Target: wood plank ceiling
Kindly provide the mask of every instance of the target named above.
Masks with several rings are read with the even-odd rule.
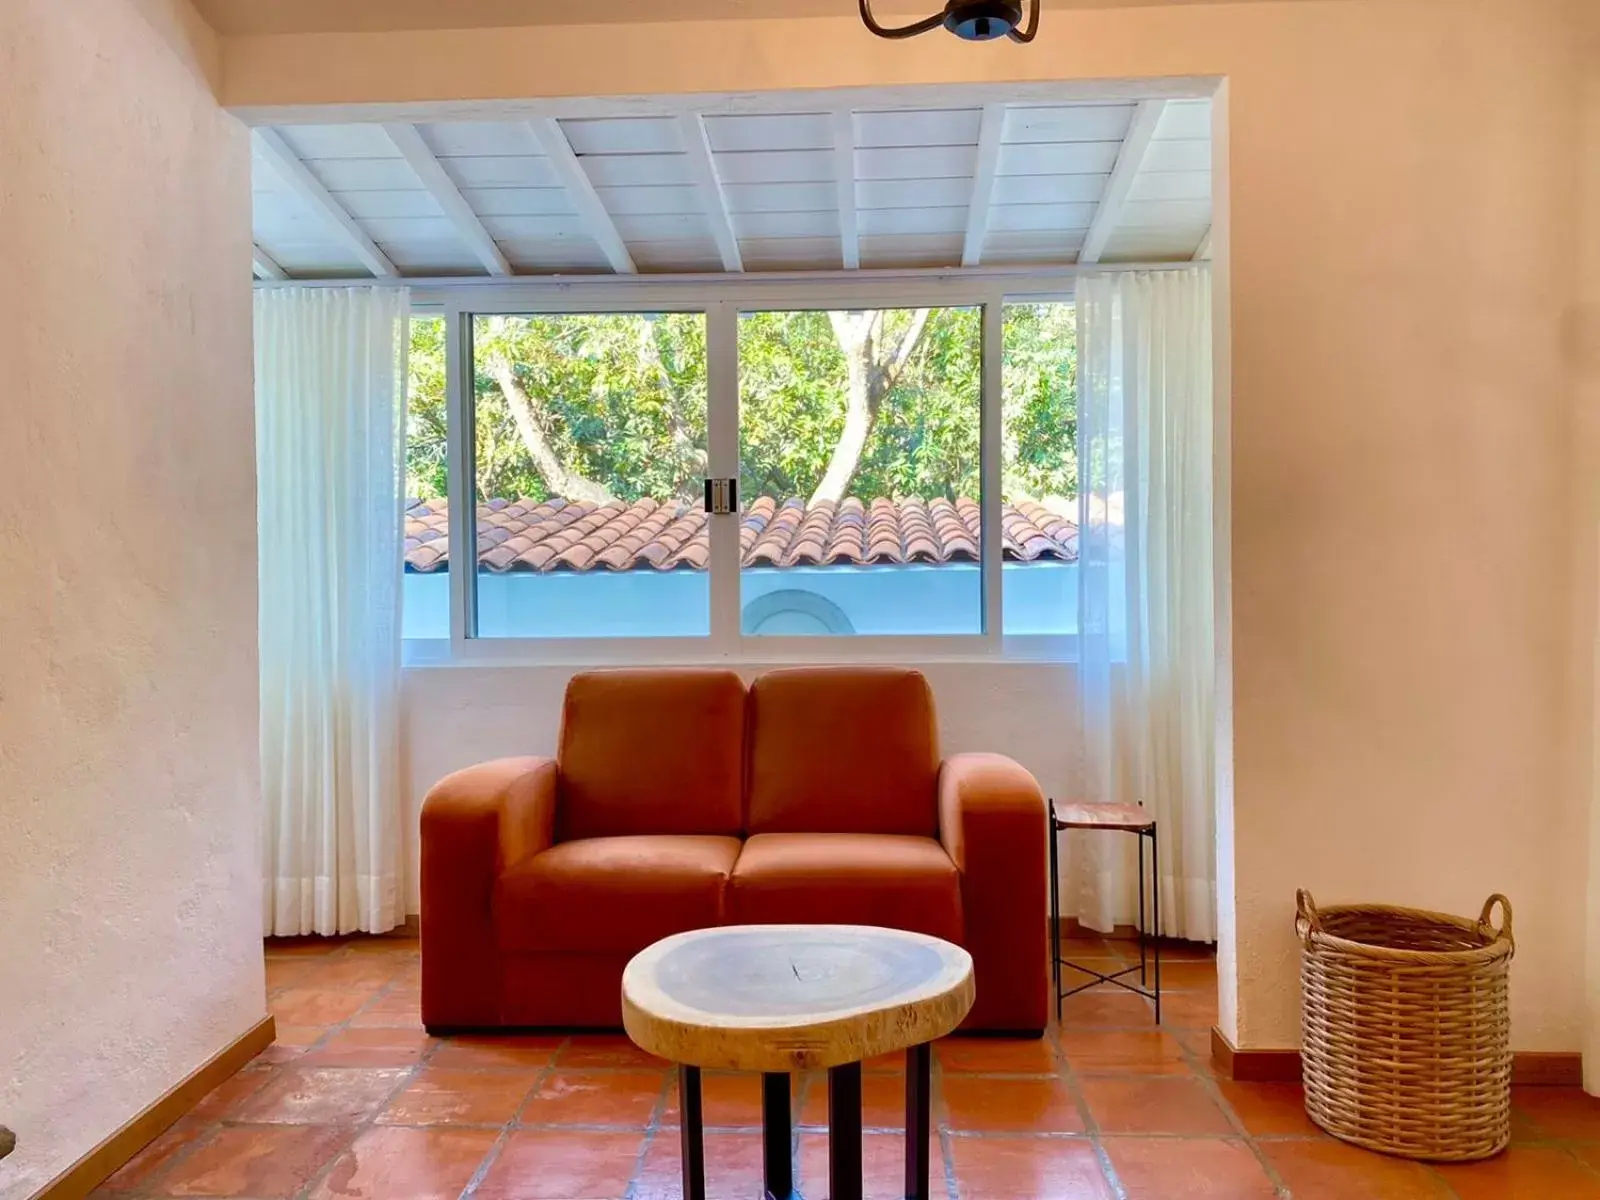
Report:
[[[510,274],[656,273],[1077,263],[1088,238],[1092,261],[1171,261],[1202,254],[1211,224],[1210,101],[1197,99],[828,111],[797,96],[794,111],[720,112],[418,124],[287,125],[255,131],[254,220],[257,277],[312,278]]]

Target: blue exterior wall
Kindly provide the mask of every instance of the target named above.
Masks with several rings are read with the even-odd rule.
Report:
[[[975,634],[981,632],[981,578],[977,564],[752,568],[741,573],[741,602],[745,634]],[[708,571],[622,571],[480,574],[478,585],[480,637],[709,636],[710,584]],[[1009,635],[1074,633],[1077,628],[1076,564],[1051,561],[1003,565],[1004,629]],[[404,578],[404,635],[408,638],[448,638],[449,587],[447,574],[406,574]]]

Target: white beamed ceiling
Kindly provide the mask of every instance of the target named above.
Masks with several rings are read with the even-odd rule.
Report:
[[[532,126],[518,122],[442,122],[417,125],[422,140],[517,275],[610,273],[614,268],[595,231],[608,219],[641,274],[724,271],[709,206],[724,205],[745,271],[840,269],[842,261],[838,164],[851,161],[861,267],[957,267],[972,211],[983,108],[971,107],[856,109],[850,114],[853,153],[836,152],[834,113],[797,96],[795,112],[701,113],[719,188],[708,185],[685,150],[685,122],[662,115],[558,119],[557,124],[600,203],[600,214],[544,152]],[[1132,102],[1006,105],[977,266],[1073,264],[1098,209],[1137,106]],[[404,276],[483,275],[487,269],[461,230],[461,205],[451,217],[380,124],[275,126],[291,151]],[[1125,202],[1119,206],[1101,262],[1184,260],[1196,254],[1211,224],[1210,101],[1201,99],[1166,100]],[[295,187],[258,148],[254,166],[254,242],[291,278],[367,277],[347,232],[319,199]]]

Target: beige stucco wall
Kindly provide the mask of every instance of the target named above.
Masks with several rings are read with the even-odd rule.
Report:
[[[1580,585],[1574,598],[1575,637],[1588,642],[1589,653],[1574,655],[1573,665],[1580,678],[1579,689],[1587,682],[1586,705],[1579,705],[1573,715],[1580,732],[1587,731],[1590,740],[1588,768],[1591,811],[1589,838],[1590,875],[1586,909],[1588,926],[1587,1015],[1584,1044],[1586,1089],[1600,1095],[1600,703],[1600,597],[1595,594],[1596,579],[1600,579],[1600,6],[1590,5],[1587,14],[1587,27],[1579,30],[1578,41],[1585,66],[1580,111],[1582,126],[1580,149],[1582,210],[1580,296],[1567,327],[1567,346],[1573,367],[1573,393],[1581,461],[1578,488],[1581,517],[1574,531],[1576,572]]]
[[[0,1121],[19,1134],[17,1153],[0,1165],[0,1198],[28,1196],[265,1015],[260,935],[253,435],[250,340],[248,139],[211,98],[217,46],[183,0],[7,0],[0,11],[0,440],[5,465],[0,512],[0,886]]]
[[[1231,282],[1231,440],[1221,458],[1231,526],[1233,757],[1220,825],[1233,836],[1218,858],[1236,886],[1224,920],[1223,1028],[1244,1046],[1292,1046],[1298,1037],[1294,888],[1309,885],[1321,900],[1380,899],[1474,913],[1493,889],[1513,897],[1520,945],[1513,979],[1514,1039],[1520,1049],[1578,1048],[1587,850],[1587,751],[1592,732],[1571,612],[1593,603],[1593,574],[1572,569],[1581,497],[1573,360],[1562,347],[1577,296],[1579,0],[1330,0],[1326,2],[1126,7],[1053,12],[1034,46],[966,46],[942,35],[896,44],[867,38],[853,18],[240,38],[225,42],[225,101],[261,116],[279,106],[393,102],[424,116],[432,102],[907,83],[1202,76],[1226,79],[1228,213],[1218,221],[1225,296]]]

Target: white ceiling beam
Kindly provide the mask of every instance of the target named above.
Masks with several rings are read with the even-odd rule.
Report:
[[[398,278],[399,271],[361,226],[315,176],[275,129],[263,127],[254,131],[255,145],[260,156],[300,198],[329,222],[361,262],[373,275],[383,278]]]
[[[681,132],[691,171],[702,195],[706,215],[726,271],[736,273],[744,271],[741,251],[733,227],[724,187],[717,169],[703,116],[699,114],[686,114],[680,117]]]
[[[969,205],[969,213],[961,266],[974,267],[980,265],[983,245],[987,236],[990,210],[1002,142],[1006,108],[1004,104],[990,104],[983,107],[978,146],[973,192]]]
[[[281,281],[289,279],[288,274],[272,256],[258,244],[253,244],[253,272],[255,277],[270,280]]]
[[[626,245],[556,118],[539,116],[528,123],[541,149],[571,198],[592,238],[599,244],[615,272],[622,274],[638,274],[637,268]]]
[[[1212,226],[1208,228],[1192,257],[1192,261],[1201,261],[1210,260],[1212,256]]]
[[[415,125],[407,123],[388,123],[383,126],[384,131],[447,217],[454,225],[460,237],[492,276],[511,276],[514,272],[508,260],[428,146]]]
[[[837,198],[843,266],[847,269],[859,269],[860,263],[858,220],[856,201],[855,134],[853,111],[846,110],[833,113],[835,168]]]
[[[1144,100],[1138,104],[1077,260],[1081,266],[1098,263],[1119,223],[1133,184],[1145,157],[1166,104],[1165,100]]]

